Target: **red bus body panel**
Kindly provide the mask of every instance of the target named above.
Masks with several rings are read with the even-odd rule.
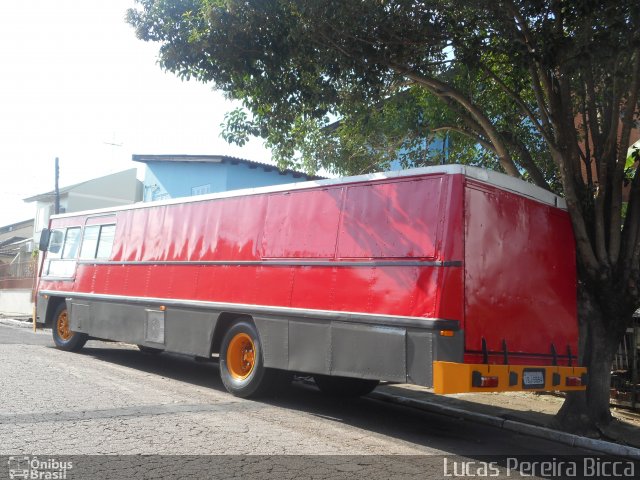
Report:
[[[41,281],[40,289],[57,289],[63,286],[71,291],[144,297],[169,298],[435,318],[463,319],[462,289],[463,273],[461,266],[449,267],[450,271],[434,266],[369,266],[341,267],[342,262],[378,260],[393,262],[411,259],[438,261],[455,254],[460,262],[462,249],[461,222],[457,223],[457,251],[442,243],[443,229],[456,226],[448,220],[447,196],[452,183],[461,181],[463,177],[440,176],[434,178],[410,179],[380,185],[330,188],[241,197],[117,211],[117,231],[110,264],[79,263],[74,283]],[[335,266],[327,265],[293,266],[260,264],[250,262],[301,260],[335,262]],[[70,224],[83,224],[85,220],[79,217],[52,220],[52,228]],[[415,196],[425,191],[427,202],[414,202]],[[392,213],[393,217],[379,217],[381,207]],[[446,317],[440,317],[440,301],[446,305]],[[442,296],[438,285],[446,285],[448,296]],[[290,195],[300,196],[296,201],[283,203]],[[166,262],[194,262],[189,264],[171,265]],[[345,195],[350,203],[341,211]],[[220,265],[202,264],[198,262],[224,262]],[[457,296],[457,301],[451,302],[450,295]],[[430,183],[438,183],[438,188],[432,188]]]
[[[386,315],[391,327],[395,316],[455,320],[464,334],[464,362],[475,363],[503,363],[505,344],[511,361],[523,365],[551,365],[555,348],[559,365],[568,365],[577,356],[576,283],[574,240],[568,214],[562,209],[459,173],[436,172],[403,177],[312,185],[308,187],[253,194],[139,205],[109,212],[71,214],[52,219],[51,228],[115,221],[116,231],[111,257],[104,261],[79,261],[74,279],[40,278],[38,290],[111,296],[169,299]]]
[[[468,181],[465,193],[465,349],[468,354],[465,358],[471,363],[477,363],[482,357],[469,352],[481,352],[481,339],[485,338],[489,352],[501,352],[504,339],[509,351],[547,355],[546,359],[536,360],[547,365],[553,344],[558,354],[564,356],[570,350],[574,356],[577,351],[577,336],[576,275],[574,241],[571,223],[567,212],[490,186]]]

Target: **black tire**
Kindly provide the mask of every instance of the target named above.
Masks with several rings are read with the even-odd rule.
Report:
[[[231,326],[223,338],[220,351],[219,361],[221,381],[229,393],[241,398],[259,397],[275,393],[278,389],[286,386],[291,380],[292,376],[290,372],[265,368],[262,347],[258,333],[254,325],[249,321],[241,320]]]
[[[348,398],[359,397],[371,393],[379,384],[379,380],[372,380],[334,376],[322,375],[314,375],[314,380],[321,392],[327,395],[337,397]]]
[[[143,353],[152,355],[156,355],[162,353],[164,350],[157,348],[150,347],[142,345],[137,345],[137,348]]]
[[[74,332],[70,330],[66,303],[63,302],[55,309],[52,321],[52,334],[54,342],[57,348],[65,351],[76,352],[83,348],[88,339],[88,335],[86,333]]]

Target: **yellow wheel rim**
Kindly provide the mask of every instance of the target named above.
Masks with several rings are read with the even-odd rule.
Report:
[[[65,308],[58,316],[56,322],[56,326],[58,335],[62,340],[67,341],[73,336],[73,332],[70,330],[67,311]]]
[[[239,380],[244,380],[251,374],[255,366],[256,359],[255,356],[255,346],[251,337],[245,333],[239,333],[231,339],[228,347],[226,357],[227,369],[233,378]]]

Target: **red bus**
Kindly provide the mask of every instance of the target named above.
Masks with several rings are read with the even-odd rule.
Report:
[[[500,174],[466,166],[443,166],[229,192],[54,216],[42,238],[43,259],[37,294],[37,324],[51,326],[57,347],[77,352],[89,338],[129,342],[149,352],[167,351],[208,358],[219,356],[222,381],[231,393],[243,397],[261,394],[290,379],[292,372],[312,375],[322,390],[349,395],[367,394],[380,380],[432,386],[437,393],[585,389],[586,370],[576,365],[577,347],[576,267],[572,227],[562,199],[529,183]]]

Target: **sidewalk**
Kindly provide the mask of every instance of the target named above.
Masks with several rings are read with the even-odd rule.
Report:
[[[32,328],[33,323],[32,317],[24,316],[9,316],[4,314],[0,314],[0,324],[3,324],[17,326],[25,328]]]
[[[553,430],[550,426],[553,418],[562,405],[564,400],[561,396],[549,393],[521,392],[487,393],[471,393],[446,395],[436,395],[429,389],[414,385],[400,384],[380,385],[370,396],[381,400],[404,405],[446,415],[459,417],[530,435],[538,436],[611,454],[640,458],[640,414],[625,410],[612,408],[612,413],[616,420],[606,431],[606,438],[598,439],[589,439]]]

